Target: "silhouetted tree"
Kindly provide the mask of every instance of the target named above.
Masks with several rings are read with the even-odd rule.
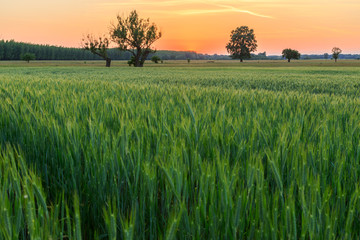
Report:
[[[106,60],[106,67],[110,67],[111,63],[111,58],[108,57],[108,49],[110,42],[108,38],[104,37],[95,38],[93,35],[89,34],[86,36],[87,37],[82,39],[82,45],[83,49],[87,50],[94,54],[99,56],[105,60]]]
[[[336,63],[337,61],[337,60],[339,56],[342,52],[343,51],[339,48],[338,47],[334,47],[332,50],[332,55]]]
[[[31,60],[35,60],[36,57],[35,54],[31,53],[27,53],[23,54],[21,58],[22,58],[22,60],[26,61],[28,64]]]
[[[247,59],[251,57],[251,52],[252,52],[256,51],[257,47],[257,43],[253,29],[249,29],[247,26],[241,26],[232,31],[230,36],[230,40],[228,44],[226,46],[227,51],[228,51],[233,59],[240,59],[240,62],[243,62],[243,59]]]
[[[134,59],[134,67],[142,67],[147,57],[151,53],[156,51],[150,47],[151,45],[162,36],[161,32],[157,30],[157,26],[153,23],[150,23],[150,19],[145,19],[139,18],[138,13],[134,9],[127,18],[122,17],[118,15],[117,18],[117,24],[112,26],[110,32],[112,40],[118,44],[119,50],[124,51],[129,51],[133,55]]]
[[[292,61],[290,60],[293,59],[300,59],[300,53],[296,50],[292,50],[294,49],[287,48],[282,51],[282,57],[288,59],[288,62]]]

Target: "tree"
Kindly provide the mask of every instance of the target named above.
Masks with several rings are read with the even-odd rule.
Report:
[[[134,67],[142,67],[148,55],[156,50],[152,49],[151,46],[155,41],[161,38],[162,34],[154,23],[150,23],[150,19],[145,19],[139,18],[138,13],[134,9],[127,18],[121,17],[119,14],[117,17],[117,24],[112,26],[110,31],[111,37],[114,42],[118,44],[119,50],[124,51],[129,51],[133,55],[134,59]]]
[[[243,59],[246,59],[251,57],[251,52],[252,52],[256,51],[257,47],[257,43],[253,29],[250,29],[246,26],[241,26],[232,31],[230,36],[230,40],[228,44],[226,46],[227,51],[228,51],[233,59],[240,59],[240,62],[243,62]]]
[[[328,59],[329,58],[329,54],[327,53],[324,54],[324,59]]]
[[[333,55],[332,53],[332,55],[335,60],[336,63],[339,56],[342,52],[342,50],[340,48],[336,47],[335,46],[332,50]]]
[[[110,67],[111,63],[111,58],[108,57],[108,49],[110,42],[108,38],[107,37],[103,37],[95,38],[93,35],[89,34],[86,36],[87,37],[82,39],[82,48],[89,51],[94,54],[99,56],[105,60],[106,60],[106,67]]]
[[[288,59],[288,62],[292,61],[290,60],[293,59],[300,59],[300,53],[296,50],[292,50],[294,49],[287,48],[282,51],[282,57]]]
[[[160,57],[154,55],[151,59],[151,61],[157,64],[160,60],[161,61]]]
[[[35,60],[36,57],[35,54],[31,53],[24,53],[26,54],[22,55],[21,59],[27,62],[28,64],[31,60]]]

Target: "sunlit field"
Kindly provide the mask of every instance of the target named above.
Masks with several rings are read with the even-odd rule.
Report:
[[[166,61],[162,64],[146,63],[144,68],[127,67],[126,62],[114,61],[111,68],[105,68],[105,61],[0,62],[0,239],[358,239],[360,235],[360,61],[323,61],[246,61],[242,63],[234,61]]]

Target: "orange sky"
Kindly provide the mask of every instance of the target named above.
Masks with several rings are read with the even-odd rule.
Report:
[[[110,23],[114,22],[118,13],[127,15],[130,11],[136,9],[142,17],[148,17],[159,26],[163,33],[163,37],[156,44],[156,49],[181,50],[192,50],[202,53],[217,54],[226,54],[225,46],[229,39],[231,30],[239,26],[246,25],[254,29],[258,42],[258,52],[267,51],[268,54],[280,54],[283,48],[294,48],[303,53],[321,53],[330,52],[333,46],[337,46],[343,49],[343,53],[360,53],[360,0],[212,0],[206,1],[196,0],[70,0],[0,0],[0,39],[13,39],[18,41],[74,47],[79,47],[82,36],[87,33],[107,33]]]

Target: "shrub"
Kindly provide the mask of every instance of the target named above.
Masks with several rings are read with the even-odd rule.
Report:
[[[31,60],[35,60],[36,57],[35,54],[31,53],[26,53],[20,58],[23,60],[27,62],[28,64]]]
[[[154,55],[151,59],[151,61],[157,64],[160,60],[161,61],[160,57]]]

